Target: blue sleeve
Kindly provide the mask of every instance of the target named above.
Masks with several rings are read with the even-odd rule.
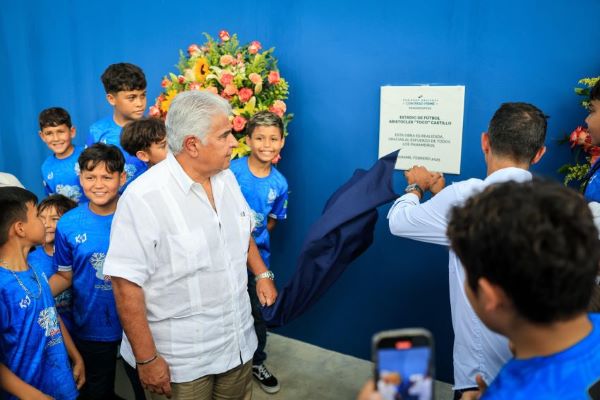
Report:
[[[287,217],[288,190],[287,185],[284,185],[280,194],[275,200],[269,216],[271,218],[279,220],[288,218]]]
[[[52,193],[51,189],[46,180],[42,176],[42,180],[45,192],[47,196],[51,195]]]
[[[95,143],[95,139],[92,132],[90,131],[87,138],[85,146],[85,148],[89,147]]]
[[[71,244],[61,228],[60,220],[56,230],[55,237],[55,250],[53,258],[53,266],[54,270],[59,271],[72,271],[73,263],[73,249]]]

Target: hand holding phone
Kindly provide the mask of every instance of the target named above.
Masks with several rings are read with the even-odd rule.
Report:
[[[434,365],[433,360],[433,338],[429,331],[419,328],[384,331],[373,336],[373,360],[375,364],[375,381],[377,390],[383,400],[433,400]]]

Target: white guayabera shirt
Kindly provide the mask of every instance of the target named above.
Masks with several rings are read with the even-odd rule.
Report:
[[[211,177],[216,213],[201,185],[192,181],[171,153],[167,159],[153,167],[131,183],[119,201],[111,229],[110,247],[104,265],[104,274],[126,279],[140,286],[144,291],[148,322],[159,353],[169,364],[172,382],[188,382],[206,375],[223,373],[251,359],[257,345],[247,288],[247,255],[252,226],[249,208],[231,171],[225,170]],[[123,357],[130,365],[135,367],[135,359],[128,339],[124,335],[121,350]]]
[[[489,383],[495,378],[501,368],[512,356],[509,350],[507,339],[487,329],[472,309],[464,290],[465,272],[455,252],[449,251],[449,272],[450,300],[453,328],[455,335],[453,354],[454,374],[454,389],[458,390],[477,386],[475,378],[477,374],[481,374],[485,381]],[[527,181],[532,179],[531,172],[517,168],[505,168],[490,174],[485,180],[473,179],[454,183],[446,187],[428,201],[421,204],[417,195],[410,193],[401,196],[393,205],[388,214],[390,230],[392,234],[406,238],[446,246],[450,244],[446,234],[450,210],[455,206],[463,204],[465,200],[492,184],[509,181]]]

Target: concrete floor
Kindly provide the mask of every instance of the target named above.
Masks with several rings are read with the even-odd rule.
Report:
[[[269,334],[266,351],[268,355],[267,366],[280,382],[281,390],[275,394],[266,394],[255,381],[252,399],[259,400],[345,400],[356,399],[357,394],[367,380],[373,376],[373,366],[371,362],[328,350],[306,343],[274,334]],[[116,390],[119,395],[127,399],[133,399],[132,392],[121,365],[119,365],[117,375]],[[451,385],[435,381],[435,400],[441,400],[452,399]]]

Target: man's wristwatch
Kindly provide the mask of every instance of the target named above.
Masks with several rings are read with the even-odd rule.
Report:
[[[423,189],[415,183],[411,183],[413,184],[409,184],[405,189],[405,193],[411,193],[409,192],[417,191],[422,199],[424,193]]]
[[[271,280],[274,280],[275,276],[273,272],[269,270],[266,270],[268,271],[262,273],[255,276],[255,282],[258,282],[260,279],[267,278]]]

